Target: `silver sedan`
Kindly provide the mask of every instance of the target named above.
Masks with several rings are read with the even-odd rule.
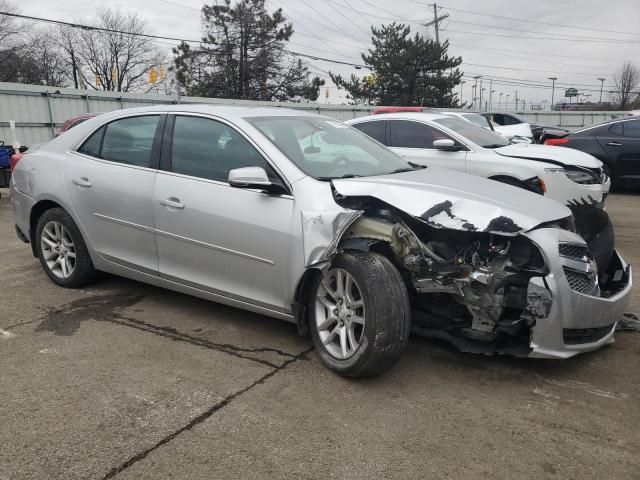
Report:
[[[595,349],[612,341],[615,325],[627,305],[631,283],[630,269],[615,250],[605,266],[599,270],[583,239],[576,234],[570,211],[559,203],[513,187],[451,171],[414,166],[355,129],[331,118],[281,109],[204,106],[165,106],[116,111],[91,119],[23,157],[13,173],[11,196],[18,236],[29,244],[51,280],[62,287],[78,288],[92,281],[97,269],[297,323],[301,335],[310,333],[324,364],[344,376],[376,375],[390,368],[400,356],[412,327],[416,332],[447,339],[466,351],[560,358]]]

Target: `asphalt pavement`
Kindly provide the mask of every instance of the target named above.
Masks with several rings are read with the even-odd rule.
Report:
[[[616,344],[561,362],[463,354],[443,342],[412,338],[403,359],[383,377],[355,380],[341,378],[323,368],[308,338],[298,337],[295,325],[108,275],[87,289],[75,290],[60,289],[49,280],[27,246],[16,238],[6,189],[0,193],[0,480],[56,478],[181,479],[289,478],[293,479],[452,478],[531,479],[640,478],[640,332],[618,333]],[[640,195],[611,195],[607,207],[614,221],[619,250],[640,272]],[[636,287],[629,312],[640,312],[640,292]]]

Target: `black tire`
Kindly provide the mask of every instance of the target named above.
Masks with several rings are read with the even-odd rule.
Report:
[[[409,299],[406,287],[398,270],[387,258],[379,254],[352,251],[343,253],[337,256],[332,263],[331,268],[340,268],[346,270],[353,278],[361,291],[365,312],[365,322],[359,347],[351,357],[344,359],[338,359],[331,354],[323,344],[317,327],[315,301],[323,277],[318,275],[311,287],[309,302],[309,325],[313,342],[322,361],[329,369],[343,376],[354,377],[374,376],[385,372],[397,362],[407,344],[410,331],[411,313]]]
[[[69,214],[63,208],[53,208],[44,212],[37,221],[36,234],[34,239],[37,255],[43,268],[51,280],[58,285],[67,288],[80,288],[94,281],[96,277],[96,271],[93,266],[87,247],[77,226]],[[66,229],[70,236],[75,248],[75,265],[70,276],[66,278],[62,278],[55,275],[47,264],[42,251],[42,233],[45,226],[49,221],[55,221],[60,223]]]

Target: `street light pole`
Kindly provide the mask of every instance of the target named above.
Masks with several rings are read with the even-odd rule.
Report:
[[[490,90],[489,106],[489,110],[492,110],[492,94],[496,91],[494,90]]]
[[[482,110],[482,95],[483,89],[482,84],[483,80],[481,79],[480,78],[479,96],[479,100],[480,110]]]
[[[554,101],[554,97],[555,83],[558,78],[556,77],[548,77],[548,79],[552,81],[552,89],[551,106],[551,110],[553,110]]]
[[[500,111],[501,105],[501,99],[503,95],[503,92],[500,92],[499,95],[499,104],[498,108]]]
[[[505,109],[508,109],[509,101],[510,94],[507,94],[506,96]]]
[[[473,88],[474,92],[472,106],[475,110],[476,104],[477,89],[478,79],[482,77],[479,75],[473,77],[475,81],[474,87]]]
[[[462,110],[463,104],[462,100],[463,94],[463,85],[467,82],[465,81],[461,81],[460,88],[460,107]]]
[[[603,85],[605,80],[607,79],[603,78],[598,78],[598,79],[601,83],[600,95],[599,100],[600,105],[602,102]]]

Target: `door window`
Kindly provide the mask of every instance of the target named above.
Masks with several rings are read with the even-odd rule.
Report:
[[[617,122],[619,123],[615,123],[608,128],[609,133],[614,134],[612,135],[622,136],[623,134],[624,125],[623,122]]]
[[[374,139],[383,144],[387,145],[386,138],[386,121],[369,121],[352,125],[354,127]]]
[[[450,139],[451,137],[436,129],[426,124],[418,122],[401,120],[394,120],[389,122],[390,128],[391,146],[405,148],[418,148],[433,149],[433,141],[440,139]]]
[[[152,116],[130,117],[114,121],[106,125],[100,153],[100,158],[120,163],[145,167],[150,167],[151,152],[159,119],[159,115]]]
[[[91,135],[82,145],[78,150],[81,153],[95,157],[100,157],[100,149],[105,128],[104,126],[103,126]]]
[[[624,136],[634,138],[640,138],[640,121],[636,120],[633,120],[624,122]]]
[[[230,170],[245,167],[263,167],[272,180],[276,178],[275,173],[259,152],[241,135],[231,127],[221,122],[205,118],[193,116],[176,116],[175,121],[172,145],[172,171],[176,173],[223,182],[227,183]]]

